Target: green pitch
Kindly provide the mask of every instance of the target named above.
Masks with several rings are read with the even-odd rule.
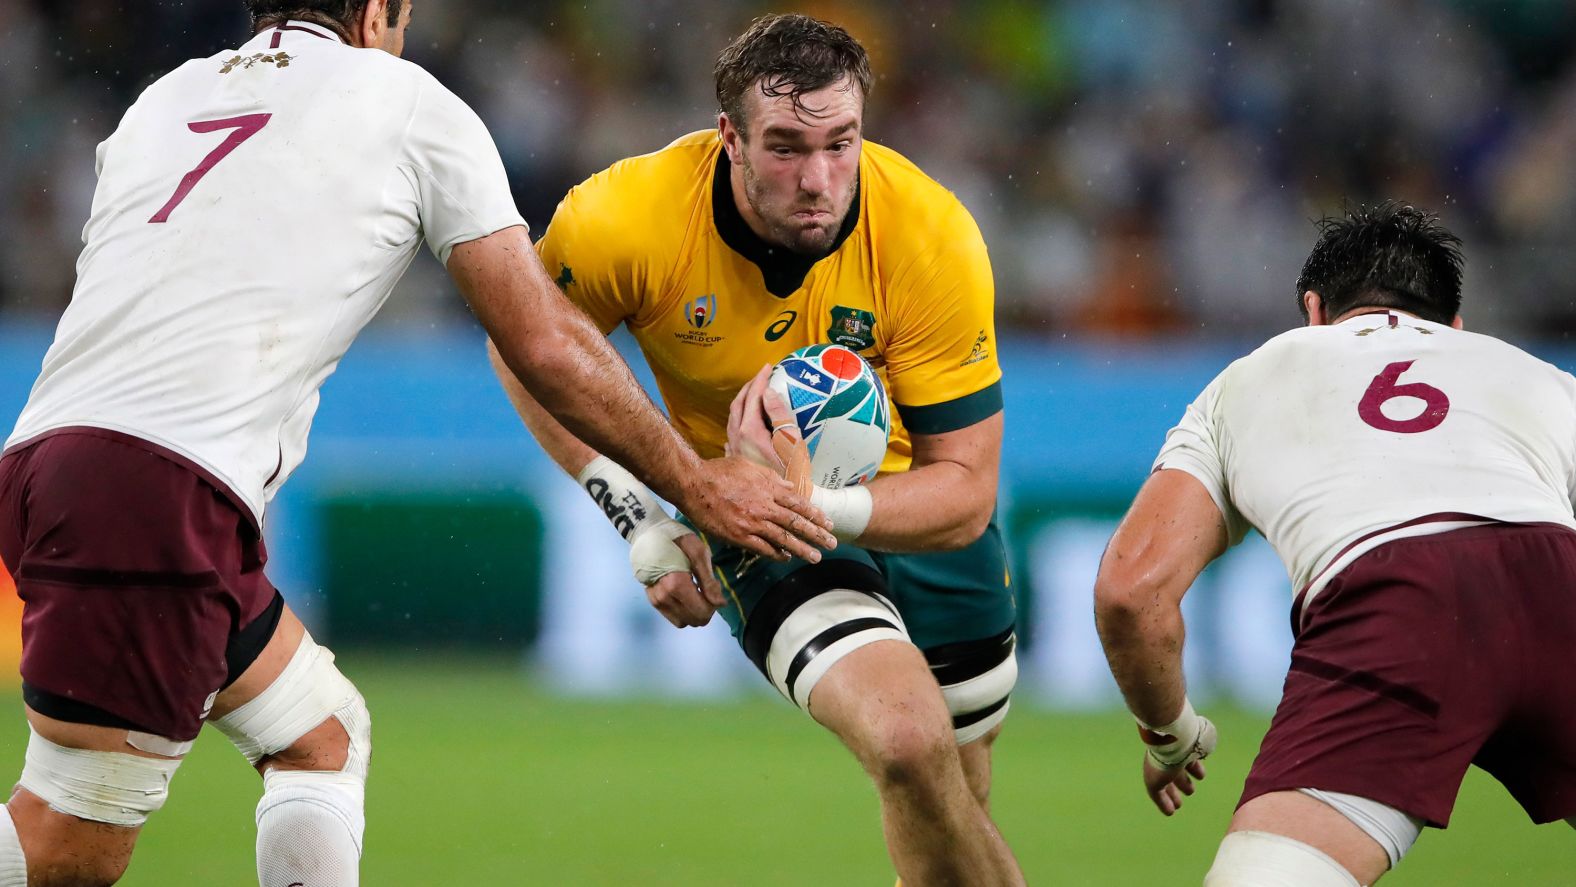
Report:
[[[364,690],[374,713],[374,742],[364,885],[804,885],[889,887],[894,880],[880,840],[875,796],[857,767],[835,742],[793,709],[770,698],[722,706],[568,702],[532,690],[512,663],[417,656],[391,661],[349,652],[339,662]],[[1136,736],[1124,714],[1055,715],[1019,707],[998,747],[994,811],[1034,885],[1197,885],[1207,868],[1267,719],[1211,709],[1223,736],[1208,779],[1177,817],[1167,820],[1149,807],[1140,787]],[[222,737],[208,730],[174,780],[171,800],[146,830],[125,881],[131,887],[252,884],[252,809],[261,784]],[[1414,853],[1383,886],[1576,885],[1576,833],[1562,824],[1534,828],[1497,785],[1474,772],[1449,832],[1427,831]],[[0,768],[19,771],[25,731],[17,715],[0,732]],[[8,710],[20,710],[13,690]]]

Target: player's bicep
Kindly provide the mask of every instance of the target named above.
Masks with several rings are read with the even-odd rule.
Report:
[[[997,411],[993,415],[964,427],[938,433],[911,432],[913,468],[944,462],[959,465],[973,474],[987,476],[993,481],[999,469],[1001,445],[1004,425],[1002,412]]]
[[[1101,561],[1100,585],[1107,588],[1152,590],[1165,599],[1179,600],[1203,569],[1230,546],[1226,518],[1203,483],[1189,472],[1172,469],[1158,469],[1146,481],[1113,536]]]

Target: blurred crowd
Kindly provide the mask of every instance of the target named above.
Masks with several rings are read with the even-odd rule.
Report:
[[[1392,196],[1436,211],[1467,241],[1467,323],[1520,338],[1566,336],[1576,327],[1576,63],[1576,2],[1551,0],[806,0],[796,5],[725,0],[418,0],[406,56],[428,68],[478,110],[499,143],[523,214],[540,231],[566,188],[620,157],[655,149],[680,134],[715,124],[710,64],[721,47],[759,12],[794,9],[842,23],[869,47],[878,78],[867,114],[867,137],[901,150],[963,199],[983,228],[996,267],[1000,323],[1036,336],[1261,336],[1296,323],[1293,283],[1315,235],[1314,220],[1343,206]],[[145,83],[184,60],[239,44],[249,31],[241,0],[0,0],[0,318],[52,318],[67,301],[93,186],[93,150]],[[384,324],[466,323],[465,311],[435,263],[426,257],[397,292]]]

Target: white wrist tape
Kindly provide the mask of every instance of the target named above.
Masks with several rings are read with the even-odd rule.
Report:
[[[1165,769],[1173,769],[1205,758],[1215,749],[1217,738],[1216,728],[1208,719],[1198,715],[1185,697],[1182,711],[1172,723],[1153,727],[1138,720],[1140,734],[1147,747],[1147,755],[1154,764]]]
[[[631,541],[652,523],[670,519],[653,493],[626,469],[604,456],[598,455],[576,475],[576,480],[598,504],[614,527],[626,541]]]
[[[870,490],[865,485],[855,485],[834,489],[817,486],[813,488],[810,499],[811,504],[822,511],[833,524],[832,533],[839,541],[854,542],[867,528],[873,512],[873,498]]]
[[[675,520],[665,517],[662,521],[653,523],[635,536],[631,543],[629,555],[635,577],[645,586],[652,586],[664,576],[676,572],[691,572],[692,568],[688,558],[673,540],[694,531]]]

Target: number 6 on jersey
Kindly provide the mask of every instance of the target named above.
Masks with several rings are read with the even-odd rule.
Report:
[[[162,208],[149,219],[150,224],[165,223],[174,209],[182,202],[201,179],[215,166],[242,143],[253,136],[265,126],[271,118],[271,114],[259,113],[217,120],[190,122],[187,128],[196,133],[207,133],[222,129],[235,129],[232,133],[200,162],[198,166],[185,174],[174,193]]]
[[[1443,422],[1451,406],[1448,396],[1439,389],[1422,382],[1397,384],[1399,377],[1413,365],[1414,361],[1399,361],[1388,364],[1371,382],[1358,405],[1358,413],[1365,423],[1380,430],[1404,433],[1419,433],[1433,429]],[[1388,417],[1382,410],[1382,404],[1399,397],[1412,397],[1424,401],[1425,407],[1421,413],[1409,419],[1399,420]]]

